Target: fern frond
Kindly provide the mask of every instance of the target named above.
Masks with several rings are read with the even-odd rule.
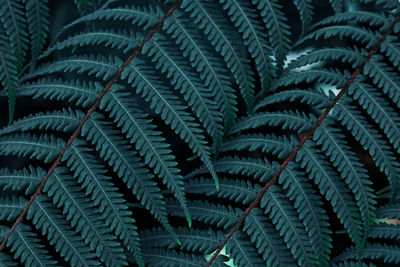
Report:
[[[82,130],[82,134],[93,144],[100,155],[113,169],[122,180],[126,183],[128,188],[132,190],[133,193],[143,206],[151,212],[154,216],[166,229],[179,244],[179,242],[168,220],[163,197],[160,191],[153,180],[153,175],[144,166],[137,154],[133,151],[127,148],[127,142],[117,135],[118,132],[108,122],[104,121],[104,117],[97,113],[95,113]]]
[[[0,266],[3,267],[19,266],[17,262],[11,258],[8,254],[1,252],[0,255]],[[1,234],[0,236],[1,238]]]
[[[371,227],[370,237],[373,238],[381,238],[386,240],[391,239],[396,240],[400,240],[400,227],[397,225],[391,225],[387,223],[383,222],[376,224]]]
[[[139,7],[133,6],[128,6],[115,8],[105,9],[98,10],[92,13],[82,16],[64,27],[62,31],[58,34],[60,35],[68,31],[72,27],[81,23],[93,22],[97,20],[102,21],[107,19],[111,19],[117,21],[128,21],[140,27],[144,30],[146,30],[155,25],[163,15],[163,13],[160,7],[156,5],[150,5],[146,7],[140,6]]]
[[[310,26],[311,25],[314,13],[313,9],[312,0],[293,0],[293,2],[298,10],[299,11],[302,22],[302,34],[303,34],[308,31],[308,29]]]
[[[245,204],[245,205],[249,204],[252,200],[256,198],[257,194],[262,188],[258,185],[253,186],[251,182],[246,182],[242,180],[233,180],[226,178],[220,179],[220,190],[217,192],[213,183],[210,179],[201,178],[192,180],[185,186],[186,192],[193,194],[199,194],[208,196],[217,195],[218,197],[228,199],[236,202]]]
[[[127,247],[130,252],[135,256],[136,262],[141,266],[145,266],[141,254],[141,250],[139,244],[139,235],[132,214],[128,209],[128,206],[122,203],[126,202],[118,192],[116,187],[110,182],[110,178],[105,175],[105,171],[95,157],[90,154],[91,150],[86,147],[86,143],[78,139],[73,142],[70,149],[65,152],[63,159],[67,161],[67,165],[74,173],[78,177],[78,181],[85,190],[87,195],[91,195],[91,199],[95,206],[99,206],[99,212],[109,227],[117,234]]]
[[[305,55],[301,56],[297,59],[289,64],[288,69],[293,70],[297,68],[303,67],[310,64],[328,60],[339,60],[344,63],[350,63],[354,69],[361,65],[364,61],[365,51],[360,51],[356,48],[352,49],[344,48],[324,48],[316,50],[310,52]]]
[[[210,150],[205,141],[201,130],[191,116],[186,112],[184,107],[180,103],[180,102],[175,96],[168,92],[168,90],[164,85],[157,81],[153,72],[146,67],[143,63],[137,60],[135,65],[131,64],[122,75],[122,79],[126,79],[136,87],[136,93],[141,95],[146,102],[150,102],[150,107],[155,108],[155,112],[160,115],[166,124],[170,126],[181,139],[186,142],[194,153],[199,156],[202,161],[210,171],[216,183],[218,189],[218,179],[211,162]]]
[[[355,248],[351,248],[347,250],[335,258],[333,262],[338,262],[346,260],[357,259],[379,259],[383,260],[383,262],[387,263],[400,264],[400,247],[392,245],[369,243],[367,243],[360,254]]]
[[[161,70],[162,73],[166,73],[172,84],[176,90],[179,90],[191,108],[210,135],[216,140],[222,139],[223,132],[222,117],[220,112],[216,108],[216,104],[213,98],[211,91],[205,88],[199,78],[191,74],[190,67],[184,63],[184,60],[171,48],[175,45],[166,39],[159,37],[154,37],[151,41],[147,43],[143,50],[143,53],[147,54],[151,61],[156,62],[156,68]]]
[[[261,100],[254,108],[254,112],[258,112],[265,107],[272,104],[278,104],[282,102],[287,101],[293,102],[296,100],[301,103],[305,103],[313,106],[322,110],[323,109],[329,106],[329,99],[323,94],[319,92],[311,90],[294,89],[293,90],[278,92],[272,95],[266,97]]]
[[[390,203],[388,204],[383,206],[376,210],[376,217],[379,218],[383,218],[400,219],[400,204],[396,203]]]
[[[353,26],[345,25],[336,25],[332,26],[328,26],[317,30],[304,37],[299,43],[311,39],[319,40],[321,39],[335,38],[343,39],[345,36],[355,41],[359,42],[363,45],[368,49],[373,48],[377,43],[377,36],[380,36],[377,33],[365,28]]]
[[[250,54],[254,60],[260,79],[262,89],[266,90],[270,83],[275,73],[272,60],[272,51],[267,41],[267,33],[260,23],[257,20],[257,14],[248,2],[240,0],[219,0],[220,3],[227,12],[231,20],[238,29],[242,36],[244,43],[247,47]]]
[[[397,106],[400,107],[400,80],[392,70],[389,66],[382,62],[382,57],[378,55],[374,55],[371,59],[365,66],[363,73],[371,78],[374,84],[376,84],[384,93],[388,95]]]
[[[29,168],[25,168],[21,170],[10,171],[7,169],[0,169],[0,188],[4,191],[12,190],[13,191],[21,191],[25,193],[25,195],[31,195],[36,189],[40,183],[42,178],[45,174],[45,170],[40,168],[35,168],[29,165]]]
[[[18,86],[18,73],[17,58],[9,51],[12,51],[12,45],[4,38],[0,38],[0,80],[1,84],[5,90],[8,98],[9,108],[9,122],[11,122],[13,118],[15,110],[16,100],[16,90]],[[5,37],[5,30],[0,26],[0,35]]]
[[[28,26],[30,37],[30,46],[32,60],[30,64],[31,64],[31,69],[33,69],[36,63],[36,61],[46,41],[49,29],[49,9],[47,6],[49,0],[24,0],[26,9],[27,24]]]
[[[301,151],[300,150],[296,159],[302,167],[305,167],[309,175],[317,185],[320,191],[331,204],[340,221],[348,232],[352,240],[358,245],[360,245],[362,238],[361,224],[358,211],[349,190],[337,176],[336,174],[324,157],[318,153],[314,146],[308,141]]]
[[[204,266],[206,263],[205,257],[189,253],[179,252],[174,251],[176,250],[156,249],[151,249],[143,251],[146,261],[147,266],[156,266],[160,267],[167,266],[171,267],[178,266],[186,266],[190,267],[191,266],[195,267],[200,266]]]
[[[79,193],[80,189],[77,185],[75,180],[67,174],[66,168],[58,168],[54,174],[49,179],[44,187],[44,191],[52,200],[53,204],[62,209],[66,218],[91,248],[95,248],[95,254],[103,262],[109,266],[119,266],[126,265],[126,258],[120,243],[116,239],[108,226],[107,228],[101,217],[96,210],[94,204],[90,202],[88,198]]]
[[[397,67],[397,70],[400,71],[400,44],[399,39],[394,37],[395,36],[388,36],[386,40],[386,41],[381,44],[380,51],[385,54],[387,58],[391,61],[394,67]]]
[[[329,0],[330,3],[332,8],[333,9],[335,13],[341,13],[345,11],[345,4],[346,0]]]
[[[281,10],[282,6],[278,2],[277,0],[252,0],[252,3],[257,6],[265,26],[269,33],[269,39],[272,49],[273,47],[278,68],[278,72],[282,69],[284,60],[285,60],[287,51],[290,45],[290,40],[289,38],[291,34],[289,30],[289,27],[286,23],[287,19]]]
[[[194,21],[205,34],[218,53],[220,53],[223,57],[227,66],[230,70],[235,78],[236,82],[239,86],[242,95],[247,107],[251,107],[253,101],[252,97],[254,94],[254,79],[251,77],[252,73],[250,65],[244,53],[244,48],[238,40],[240,40],[236,32],[224,19],[215,12],[218,8],[212,1],[206,0],[198,0],[194,1],[184,1],[181,8],[190,14],[190,16],[194,18]]]
[[[138,45],[138,41],[139,37],[132,31],[126,32],[128,31],[111,29],[107,30],[87,31],[71,36],[64,40],[58,42],[51,46],[45,51],[41,55],[42,58],[48,56],[57,50],[62,50],[68,48],[75,47],[79,47],[91,45],[103,45],[106,47],[115,48],[122,51],[126,53],[134,49]]]
[[[88,247],[81,237],[76,234],[70,225],[67,224],[64,217],[59,210],[54,207],[46,196],[40,195],[33,203],[27,214],[27,219],[30,220],[34,223],[36,229],[40,230],[43,235],[47,237],[51,245],[54,245],[57,252],[74,266],[96,266],[101,265],[101,262],[97,259],[95,254],[90,247]]]
[[[38,266],[42,267],[47,266],[56,266],[57,262],[53,260],[49,253],[45,248],[44,244],[40,244],[40,240],[36,234],[31,227],[25,224],[21,223],[17,227],[10,237],[7,243],[7,246],[10,247],[10,251],[14,254],[14,258],[18,258],[23,264],[24,262],[26,266]]]
[[[15,220],[19,215],[22,211],[27,201],[24,197],[19,197],[13,196],[9,197],[5,196],[3,198],[3,195],[0,199],[0,220],[5,220],[3,221],[11,222]]]
[[[247,240],[247,236],[241,232],[237,232],[229,241],[226,246],[226,250],[233,259],[233,263],[238,266],[255,266],[262,265],[262,261],[259,259],[258,254],[255,248],[251,246],[251,243]]]
[[[334,128],[331,120],[325,119],[325,124],[318,128],[313,138],[317,144],[322,146],[322,149],[330,159],[332,163],[338,170],[342,178],[354,194],[362,217],[365,233],[368,233],[369,227],[375,218],[374,212],[376,203],[373,189],[369,186],[373,183],[368,180],[368,176],[361,163],[357,160],[356,156],[346,144],[343,140],[345,136],[338,130]]]
[[[230,86],[229,77],[224,74],[225,70],[224,71],[225,66],[218,59],[217,53],[210,48],[208,43],[200,37],[199,39],[200,32],[191,25],[191,21],[184,17],[183,13],[177,12],[176,16],[169,19],[165,22],[164,27],[165,31],[170,34],[177,44],[179,44],[184,56],[188,58],[192,65],[199,73],[201,78],[205,84],[204,85],[209,88],[212,94],[214,94],[214,99],[217,103],[218,110],[220,110],[224,115],[226,128],[228,128],[232,126],[235,119],[237,110],[236,105],[237,103],[234,89]]]
[[[299,265],[303,265],[312,266],[317,260],[315,251],[313,251],[307,236],[306,232],[295,211],[284,199],[283,195],[279,193],[281,191],[279,187],[274,185],[270,189],[261,199],[260,206],[276,227],[280,234],[284,239],[293,256],[297,260]]]
[[[331,24],[339,24],[348,22],[355,23],[355,22],[360,23],[368,23],[368,27],[380,27],[379,30],[383,32],[390,27],[390,23],[385,15],[378,13],[359,10],[355,10],[350,12],[339,12],[339,13],[321,20],[313,25],[313,29],[321,26],[325,26]]]
[[[248,235],[252,243],[255,244],[258,251],[263,257],[268,266],[290,266],[295,265],[294,259],[289,250],[282,241],[278,233],[274,228],[272,224],[270,224],[264,216],[263,212],[260,208],[255,208],[249,215],[246,219],[243,229]]]
[[[24,157],[29,157],[33,159],[43,160],[43,162],[48,163],[54,160],[60,153],[61,149],[65,143],[63,140],[55,138],[53,135],[49,135],[43,134],[38,137],[30,134],[19,134],[15,135],[7,136],[0,137],[0,155],[14,155]]]
[[[277,112],[255,113],[250,115],[242,119],[237,122],[234,129],[232,129],[231,133],[235,133],[246,130],[258,128],[259,127],[268,125],[269,126],[280,127],[285,130],[288,129],[293,130],[297,132],[304,132],[308,130],[312,127],[312,122],[316,120],[315,116],[312,114],[306,114],[298,111],[294,112],[290,111],[288,112]]]
[[[180,249],[190,252],[199,252],[208,254],[213,252],[219,244],[218,242],[223,236],[221,232],[216,233],[211,230],[207,231],[195,229],[179,228],[176,231],[177,236],[181,242]],[[143,247],[154,248],[175,248],[179,245],[171,239],[169,234],[164,230],[160,228],[155,228],[150,231],[146,231],[141,234],[141,238]]]
[[[74,103],[79,106],[87,107],[94,103],[98,95],[97,93],[101,90],[102,86],[100,83],[86,82],[78,80],[70,81],[66,81],[51,79],[41,79],[33,83],[25,83],[19,87],[19,94],[22,95],[33,96],[34,99],[41,97],[51,100],[66,100]]]
[[[340,120],[341,124],[347,128],[352,134],[370,154],[374,160],[374,162],[380,169],[383,172],[387,175],[393,191],[391,192],[398,192],[400,186],[399,181],[400,165],[394,160],[394,156],[385,141],[380,138],[381,135],[366,122],[359,112],[350,106],[338,103],[333,110],[333,114]]]
[[[55,111],[30,115],[16,121],[11,125],[7,126],[0,130],[0,135],[11,134],[11,133],[28,131],[35,130],[44,130],[64,132],[71,132],[76,129],[80,121],[80,120],[84,115],[82,111],[69,109],[63,109],[59,111]]]
[[[213,204],[209,202],[205,201],[194,201],[190,202],[187,202],[193,219],[194,220],[217,226],[226,230],[235,224],[243,212],[237,208],[235,209],[230,206],[228,206],[217,204]],[[169,213],[174,216],[178,216],[182,217],[182,214],[179,210],[179,206],[175,201],[169,200],[171,201],[167,201],[167,209]]]
[[[390,142],[397,151],[400,151],[399,140],[400,142],[400,122],[397,118],[396,112],[384,98],[382,94],[374,88],[367,83],[355,81],[349,89],[349,93],[353,98],[357,100],[362,107],[380,127],[388,138]]]
[[[8,52],[12,51],[14,55],[17,59],[16,65],[18,66],[17,69],[20,69],[23,63],[28,47],[28,37],[25,20],[24,13],[24,9],[23,2],[20,0],[13,1],[9,0],[2,1],[0,12],[0,21],[2,22],[6,35],[1,39],[8,37],[10,41],[12,49]]]
[[[160,132],[154,130],[155,126],[151,122],[146,115],[142,115],[137,108],[130,104],[124,98],[128,95],[118,92],[111,92],[105,96],[101,104],[105,110],[110,112],[111,117],[113,117],[118,126],[122,126],[122,132],[126,132],[127,136],[135,146],[141,156],[145,158],[145,162],[152,168],[154,168],[155,173],[161,177],[166,185],[172,190],[174,194],[181,204],[189,224],[191,226],[191,218],[186,205],[186,201],[183,188],[183,178],[176,167],[175,158],[172,153],[167,144],[163,143],[164,139],[160,136]],[[172,118],[167,119],[172,120]]]

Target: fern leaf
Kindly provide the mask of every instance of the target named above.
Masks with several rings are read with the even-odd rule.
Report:
[[[17,59],[11,52],[12,48],[9,42],[4,38],[0,38],[0,80],[1,84],[6,91],[7,96],[9,105],[9,123],[13,120],[15,110],[16,100],[16,90],[18,86],[18,72]],[[5,32],[3,28],[0,28],[0,35],[5,37]]]
[[[237,41],[241,38],[235,38],[236,33],[225,20],[221,19],[214,11],[217,10],[217,6],[208,0],[198,0],[194,1],[184,1],[181,7],[185,11],[190,13],[193,18],[194,16],[194,21],[205,34],[218,53],[220,53],[223,57],[227,66],[230,70],[235,78],[237,84],[238,84],[247,107],[251,107],[253,101],[252,96],[254,95],[253,88],[254,87],[253,83],[252,72],[243,50],[241,43]]]
[[[330,237],[331,232],[329,229],[329,219],[326,213],[322,208],[323,204],[319,196],[308,182],[303,173],[297,170],[295,166],[292,166],[284,171],[280,177],[278,182],[282,185],[283,189],[288,191],[287,195],[294,203],[294,208],[296,209],[308,235],[312,248],[317,252],[318,258],[318,263],[321,265],[328,265],[330,250],[332,247],[332,240]]]
[[[269,105],[274,104],[278,104],[282,102],[287,101],[293,102],[293,101],[297,100],[301,103],[305,103],[313,106],[322,110],[323,109],[329,106],[329,99],[324,95],[318,92],[310,90],[295,89],[293,90],[278,92],[272,95],[266,97],[257,104],[254,109],[255,112],[260,112],[260,110]]]
[[[252,243],[256,245],[258,252],[262,255],[264,260],[268,266],[294,266],[295,264],[293,257],[290,252],[282,241],[278,233],[274,228],[266,219],[263,215],[263,211],[259,208],[255,208],[249,215],[246,219],[243,229],[249,236]]]
[[[127,247],[130,252],[135,256],[136,262],[141,266],[145,266],[141,254],[141,250],[139,244],[139,235],[131,212],[127,210],[127,206],[123,204],[125,201],[111,182],[109,177],[105,176],[105,171],[94,157],[90,154],[90,150],[85,147],[86,143],[81,140],[75,140],[72,144],[70,148],[64,155],[63,159],[67,161],[67,165],[75,174],[78,178],[78,183],[80,183],[88,195],[90,194],[92,200],[95,205],[99,206],[99,212],[104,219],[107,225],[117,234]]]
[[[28,35],[26,30],[26,26],[24,14],[24,8],[23,4],[21,0],[14,1],[8,0],[1,0],[0,16],[0,20],[3,24],[6,35],[10,41],[13,54],[17,57],[17,69],[20,69],[23,63],[27,50],[28,39]]]
[[[365,66],[363,70],[363,73],[371,78],[374,84],[375,84],[382,89],[383,93],[387,94],[398,107],[400,107],[400,94],[399,96],[400,88],[400,79],[396,75],[396,74],[392,72],[390,67],[388,67],[385,63],[381,62],[383,57],[375,55],[371,59]]]
[[[185,266],[189,267],[191,266],[195,267],[200,266],[205,266],[206,262],[205,258],[201,256],[188,253],[181,252],[177,252],[173,250],[157,249],[152,249],[148,251],[144,251],[144,255],[147,262],[145,263],[149,266],[160,266],[158,267],[167,266],[171,267],[176,266]]]
[[[24,0],[26,9],[27,24],[28,26],[30,37],[30,46],[32,60],[31,65],[32,70],[40,53],[46,41],[48,30],[49,32],[49,23],[48,19],[49,15],[49,9],[47,6],[49,0]]]
[[[66,100],[74,103],[79,106],[87,107],[94,103],[97,98],[98,94],[96,92],[100,91],[102,87],[101,83],[85,82],[79,80],[75,81],[67,81],[48,79],[41,79],[36,82],[32,83],[25,83],[19,87],[19,91],[20,95],[33,96],[34,99],[41,97],[51,100]]]
[[[29,156],[30,158],[35,159],[42,160],[46,163],[52,162],[60,153],[61,149],[65,143],[62,139],[58,139],[51,135],[42,135],[38,137],[34,136],[30,134],[17,134],[19,135],[5,136],[0,138],[0,154],[5,155],[13,155],[25,157]]]
[[[175,42],[180,45],[180,49],[182,50],[185,57],[188,58],[194,68],[198,71],[203,82],[206,87],[210,88],[211,93],[214,94],[214,99],[217,103],[218,110],[220,110],[224,115],[225,124],[227,128],[231,127],[236,117],[237,108],[235,107],[237,103],[233,88],[231,86],[228,77],[223,73],[225,72],[223,63],[218,59],[218,54],[210,49],[209,45],[206,41],[198,37],[201,33],[191,25],[191,21],[184,17],[183,13],[177,11],[174,17],[172,17],[165,22],[163,29],[174,38]]]
[[[333,26],[328,26],[318,30],[314,31],[297,42],[300,43],[306,40],[312,39],[319,40],[319,39],[338,38],[342,39],[346,37],[361,43],[368,49],[373,48],[377,43],[377,33],[372,32],[371,30],[360,27],[345,25],[335,25]]]
[[[244,266],[261,266],[262,264],[261,260],[258,258],[258,254],[256,250],[252,247],[250,242],[247,240],[247,236],[241,232],[237,232],[228,242],[226,246],[226,250],[233,259],[234,264],[241,267]]]
[[[320,156],[311,144],[311,142],[308,142],[299,152],[296,160],[300,163],[302,167],[305,167],[309,175],[318,186],[320,191],[331,204],[340,221],[348,232],[352,240],[358,245],[360,245],[362,240],[361,235],[362,235],[359,217],[356,206],[349,191],[350,191],[340,180],[321,155]]]
[[[268,192],[261,198],[260,206],[271,220],[278,230],[280,234],[284,239],[293,256],[297,260],[299,265],[304,266],[302,265],[311,266],[317,261],[316,256],[310,245],[306,232],[301,223],[294,210],[284,201],[284,197],[279,193],[280,189],[278,186],[272,186]]]
[[[135,48],[138,44],[138,39],[141,39],[132,31],[128,32],[123,30],[117,30],[111,29],[109,30],[101,30],[86,32],[86,31],[67,38],[67,39],[60,41],[49,47],[46,51],[42,53],[41,58],[48,56],[53,53],[57,50],[60,50],[82,46],[97,45],[103,45],[106,47],[115,48],[124,52],[127,53]]]
[[[218,197],[228,199],[240,203],[247,205],[251,203],[257,196],[257,192],[261,191],[261,187],[257,185],[253,185],[248,180],[247,182],[240,180],[233,180],[225,178],[221,179],[220,184],[220,190],[217,192],[214,185],[210,179],[200,178],[201,179],[191,180],[185,187],[186,191],[191,194],[203,194],[207,196],[218,195]]]
[[[390,225],[386,223],[382,222],[383,223],[376,224],[371,227],[370,237],[373,238],[381,238],[386,240],[391,239],[396,240],[400,240],[400,227],[397,225]]]
[[[11,258],[8,254],[1,252],[0,255],[0,266],[3,267],[19,266],[17,262]],[[0,236],[1,238],[1,234]]]
[[[140,27],[144,30],[148,30],[151,27],[158,23],[159,19],[163,16],[162,10],[156,5],[150,5],[147,7],[141,7],[129,6],[115,8],[105,9],[98,10],[92,13],[82,16],[64,27],[59,34],[59,36],[67,31],[74,26],[83,23],[98,21],[103,21],[107,19],[111,19],[115,21],[129,21],[133,24],[135,24]]]
[[[289,27],[286,23],[287,20],[283,13],[280,9],[282,8],[277,0],[252,0],[252,3],[257,6],[263,21],[269,33],[269,38],[271,46],[274,51],[279,73],[283,67],[283,63],[286,57],[286,54],[290,44],[290,40],[289,38],[290,34]]]
[[[167,88],[155,80],[154,74],[141,63],[136,60],[136,65],[131,64],[122,74],[122,78],[126,79],[136,87],[136,93],[141,95],[146,102],[150,102],[150,107],[155,108],[155,112],[160,115],[167,125],[168,125],[179,135],[182,140],[186,142],[194,153],[197,154],[209,170],[213,177],[216,183],[216,187],[218,188],[218,179],[211,162],[209,149],[197,124],[189,114],[184,111],[184,107],[179,103],[178,99],[169,93]]]
[[[133,193],[145,208],[149,210],[161,223],[177,242],[179,242],[168,220],[164,201],[160,190],[152,179],[153,177],[150,172],[146,169],[136,153],[127,148],[127,142],[117,135],[117,131],[111,127],[110,123],[104,122],[104,117],[97,113],[94,113],[91,120],[82,128],[82,134],[93,144],[100,155],[113,169],[122,180],[126,183],[128,188],[132,190]]]
[[[61,211],[53,207],[49,200],[46,196],[40,195],[33,203],[29,210],[28,209],[27,219],[32,221],[37,229],[40,229],[42,234],[47,237],[50,243],[55,246],[57,252],[74,266],[96,266],[101,265],[101,263],[96,257],[96,256],[80,237],[73,231],[72,227],[65,222],[65,218],[61,215]]]
[[[101,105],[106,111],[110,111],[111,115],[120,127],[122,125],[122,131],[126,132],[127,136],[135,146],[141,156],[145,157],[146,164],[153,168],[156,174],[160,176],[165,184],[171,189],[176,197],[180,202],[187,218],[189,225],[191,225],[191,221],[190,214],[186,206],[186,201],[183,188],[183,178],[179,173],[179,169],[175,168],[176,164],[174,161],[175,159],[167,145],[163,143],[164,139],[160,137],[160,133],[154,130],[155,126],[151,124],[146,115],[141,115],[137,108],[131,105],[123,98],[128,95],[118,92],[111,92],[104,97]]]
[[[254,60],[260,79],[262,89],[266,90],[269,85],[274,74],[271,57],[272,57],[272,51],[267,42],[267,35],[261,24],[257,20],[257,15],[248,2],[239,0],[220,0],[219,2],[223,5],[223,9],[227,10],[229,16],[231,20],[238,29],[242,36],[244,43],[247,47],[250,54]]]
[[[382,14],[364,11],[360,10],[361,11],[356,10],[349,12],[337,12],[339,13],[334,15],[323,19],[317,23],[314,24],[313,27],[314,28],[331,24],[337,24],[349,22],[354,23],[354,22],[361,23],[368,23],[369,27],[380,27],[380,32],[385,32],[390,27],[390,23],[387,18]]]
[[[27,195],[32,195],[40,183],[42,178],[44,177],[45,173],[44,169],[38,168],[34,168],[30,165],[29,168],[25,168],[21,170],[10,171],[6,169],[0,169],[0,188],[4,191],[12,190],[13,191],[23,191]]]
[[[126,265],[125,255],[123,254],[123,250],[120,243],[116,241],[116,237],[112,234],[110,229],[106,226],[101,217],[94,209],[94,204],[90,202],[88,198],[83,197],[79,192],[81,192],[74,179],[66,174],[68,172],[63,168],[59,168],[48,180],[43,191],[51,198],[54,205],[63,209],[63,214],[65,214],[67,219],[76,230],[90,247],[95,249],[96,256],[109,266],[119,266]]]
[[[281,159],[287,157],[294,148],[295,141],[288,138],[279,136],[272,135],[252,134],[247,135],[239,135],[235,137],[227,138],[225,142],[221,145],[220,152],[239,150],[255,151],[259,149],[264,153],[271,153]]]
[[[219,241],[223,236],[221,232],[216,233],[211,230],[206,231],[204,230],[182,228],[178,228],[176,231],[178,237],[181,242],[180,249],[191,252],[199,252],[208,254],[213,252],[219,245]],[[141,238],[143,247],[156,248],[169,248],[169,249],[178,247],[178,244],[171,239],[169,234],[164,230],[160,228],[155,228],[150,231],[145,231],[141,234]]]
[[[342,177],[355,196],[362,217],[365,233],[368,234],[369,227],[375,218],[374,212],[376,203],[375,196],[366,172],[358,161],[355,154],[351,150],[349,146],[343,141],[344,137],[340,132],[333,127],[332,123],[325,119],[325,125],[321,126],[316,132],[313,137],[317,144],[322,146],[322,150],[329,156],[332,163],[339,171]]]
[[[14,258],[19,258],[22,263],[25,263],[26,266],[39,266],[43,267],[48,266],[56,266],[57,262],[51,259],[51,257],[43,244],[40,244],[40,241],[38,237],[31,227],[23,223],[18,225],[14,232],[11,235],[7,243],[7,246],[10,247],[10,251],[14,254]]]
[[[295,112],[290,111],[288,112],[274,112],[258,113],[252,114],[238,121],[234,128],[231,132],[232,134],[237,132],[256,128],[267,125],[269,126],[280,127],[285,130],[290,129],[300,133],[309,130],[312,126],[312,121],[315,121],[315,116],[311,114],[309,115],[304,114],[297,111]]]
[[[393,192],[397,192],[400,188],[399,181],[399,164],[394,160],[393,155],[384,141],[380,138],[380,134],[365,122],[365,120],[358,111],[348,105],[338,103],[333,110],[334,115],[340,120],[341,124],[345,126],[352,134],[370,154],[374,160],[376,165],[387,175],[392,188]]]
[[[211,92],[204,87],[199,78],[191,74],[190,67],[185,64],[182,58],[171,48],[175,45],[166,39],[164,40],[160,37],[154,37],[151,41],[147,43],[143,49],[143,53],[147,54],[156,65],[156,68],[160,69],[162,73],[166,73],[175,89],[180,91],[189,105],[202,123],[210,135],[216,140],[222,138],[223,130],[221,114],[216,108],[216,104],[212,97]]]
[[[25,117],[16,121],[11,125],[7,126],[0,130],[0,135],[9,134],[17,132],[21,132],[35,130],[49,130],[63,132],[71,132],[76,129],[79,124],[81,118],[83,118],[84,113],[77,110],[74,111],[70,108],[57,111],[43,113],[39,113]]]
[[[379,218],[385,218],[400,219],[400,205],[396,203],[390,203],[376,210],[376,217]]]
[[[27,201],[22,197],[18,197],[14,196],[10,197],[5,196],[0,198],[0,220],[3,220],[8,222],[12,222],[19,216],[23,209]]]
[[[341,13],[345,11],[345,9],[346,5],[345,7],[346,0],[329,0],[330,3],[332,8],[333,9],[335,13]]]
[[[400,121],[396,118],[395,111],[390,105],[387,100],[385,100],[381,93],[369,85],[363,82],[355,81],[349,89],[349,94],[353,96],[353,98],[357,100],[362,107],[380,127],[388,138],[390,142],[397,151],[400,151],[399,141],[400,137]]]
[[[386,263],[400,264],[400,247],[391,245],[384,245],[371,243],[367,243],[360,254],[355,248],[351,248],[347,250],[335,258],[333,262],[339,262],[344,260],[355,259],[382,259]]]
[[[394,67],[397,67],[397,70],[400,71],[400,46],[399,39],[392,36],[388,36],[385,41],[381,44],[380,51],[385,54],[387,58],[391,61]]]
[[[187,202],[193,219],[194,220],[221,227],[226,230],[227,230],[237,222],[243,212],[239,209],[234,209],[230,206],[227,206],[218,204],[216,205],[206,201],[195,201],[191,202]],[[167,209],[169,213],[174,216],[178,216],[182,217],[182,213],[180,212],[179,207],[175,201],[171,200],[167,202]]]
[[[292,70],[298,68],[303,67],[310,64],[328,60],[339,60],[344,63],[350,63],[354,69],[355,69],[362,64],[364,60],[365,52],[363,51],[359,52],[357,48],[352,49],[342,48],[325,48],[312,51],[290,63],[288,68]]]
[[[302,33],[303,35],[307,31],[311,24],[314,13],[313,9],[312,0],[294,0],[293,2],[296,6],[300,14],[300,15],[302,22]]]

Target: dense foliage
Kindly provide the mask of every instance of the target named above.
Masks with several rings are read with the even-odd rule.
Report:
[[[0,266],[121,266],[125,265],[154,266],[204,266],[207,260],[261,189],[299,142],[299,136],[310,129],[357,69],[361,71],[329,115],[265,195],[227,245],[212,266],[266,266],[369,266],[400,263],[400,19],[400,2],[396,0],[339,0],[323,1],[301,0],[185,0],[126,69],[85,125],[81,134],[66,152],[59,167],[46,183],[44,190],[29,209],[26,217],[11,235],[4,250],[0,252]],[[8,125],[4,122],[0,131],[0,238],[1,242],[90,106],[95,102],[104,87],[124,61],[175,2],[171,0],[147,1],[88,0],[62,1],[32,0],[0,0],[0,77],[3,103],[8,102]]]

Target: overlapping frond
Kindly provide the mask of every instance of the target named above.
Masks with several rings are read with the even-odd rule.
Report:
[[[98,107],[84,123],[82,130],[66,150],[61,162],[29,209],[26,217],[11,235],[4,251],[0,252],[0,266],[26,265],[121,266],[136,264],[140,266],[203,266],[229,231],[303,137],[314,125],[340,89],[349,84],[348,90],[281,174],[227,244],[212,266],[228,266],[228,260],[239,266],[366,266],[372,261],[400,264],[399,242],[400,144],[400,54],[399,23],[386,35],[400,9],[397,1],[360,1],[359,11],[346,1],[330,1],[332,16],[317,21],[317,4],[309,0],[278,1],[274,0],[184,0],[181,6],[145,44],[140,54],[129,63],[118,80],[103,97]],[[49,28],[47,0],[4,0],[0,8],[1,33],[0,46],[0,80],[9,97],[11,121],[16,92],[40,101],[40,111],[20,118],[0,131],[0,238],[4,236],[46,174],[46,170],[61,151],[71,134],[125,60],[175,1],[74,1],[81,16],[62,28],[55,41],[46,47]],[[337,234],[353,246],[336,255]],[[306,49],[288,63],[287,56],[298,49]],[[383,188],[383,195],[374,191]],[[381,208],[380,201],[389,201]],[[382,5],[374,11],[374,4]]]

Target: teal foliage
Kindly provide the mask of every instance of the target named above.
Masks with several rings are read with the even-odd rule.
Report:
[[[16,102],[17,91],[22,75],[28,66],[32,71],[35,67],[37,59],[46,41],[47,34],[49,30],[49,23],[48,0],[19,0],[17,1],[5,0],[1,2],[0,15],[0,20],[2,24],[0,31],[1,40],[0,41],[0,81],[2,86],[6,92],[9,104],[9,122],[11,123],[14,117]]]
[[[348,86],[347,91],[261,199],[229,241],[212,266],[292,266],[372,266],[384,263],[400,264],[400,205],[400,113],[400,21],[385,35],[400,10],[398,1],[322,1],[298,0],[288,1],[266,0],[184,0],[182,4],[145,45],[140,54],[129,63],[65,152],[58,166],[28,210],[25,218],[10,235],[5,250],[0,252],[0,266],[205,266],[207,260],[303,137],[313,126],[342,88]],[[0,128],[0,242],[20,214],[89,108],[95,103],[105,86],[126,59],[175,2],[168,0],[158,1],[72,0],[76,12],[49,43],[51,6],[46,0],[2,0],[0,7],[0,80],[9,104],[10,124]],[[13,120],[17,94],[40,106]],[[343,239],[347,249],[337,249]]]

